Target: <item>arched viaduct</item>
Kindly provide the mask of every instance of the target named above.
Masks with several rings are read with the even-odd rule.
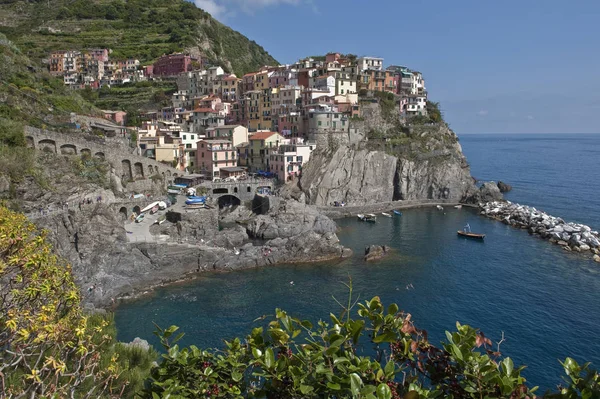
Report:
[[[239,204],[238,202],[252,200],[259,190],[268,188],[271,192],[275,186],[272,180],[262,180],[255,179],[236,182],[218,182],[206,183],[204,184],[209,190],[210,195],[217,200],[221,206],[226,203]]]
[[[125,180],[134,180],[148,178],[154,175],[162,175],[165,182],[170,179],[186,173],[151,159],[130,153],[121,145],[113,143],[98,143],[73,135],[54,132],[30,127],[26,127],[24,132],[28,146],[43,151],[50,151],[57,154],[72,155],[87,155],[108,161],[119,175]]]

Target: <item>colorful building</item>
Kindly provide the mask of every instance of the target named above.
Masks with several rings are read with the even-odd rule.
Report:
[[[153,65],[153,72],[154,76],[175,76],[182,73],[192,71],[193,69],[193,63],[199,63],[200,61],[198,58],[190,56],[189,54],[178,54],[162,55]]]
[[[201,172],[209,177],[216,178],[220,178],[220,168],[237,166],[237,151],[230,140],[210,139],[205,139],[197,142],[196,159],[195,169],[203,171]]]
[[[280,180],[287,181],[300,176],[303,166],[310,158],[311,153],[316,147],[316,143],[305,143],[301,137],[289,140],[285,140],[279,145],[278,149],[273,151],[269,155],[270,162],[269,163],[270,171],[276,174]]]
[[[269,153],[276,150],[279,145],[284,139],[278,132],[263,131],[255,133],[249,137],[250,149],[248,164],[250,170],[255,171],[263,170],[266,171],[269,167]]]

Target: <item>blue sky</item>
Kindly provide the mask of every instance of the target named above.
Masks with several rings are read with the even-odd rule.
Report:
[[[290,63],[302,57],[334,51],[383,57],[386,65],[395,64],[405,65],[423,72],[431,100],[440,102],[448,123],[459,133],[595,133],[600,131],[596,115],[600,115],[600,0],[561,1],[551,0],[431,0],[427,1],[383,0],[195,0],[196,5],[261,45],[282,63]]]

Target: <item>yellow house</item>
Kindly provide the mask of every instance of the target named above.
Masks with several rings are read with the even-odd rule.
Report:
[[[276,132],[264,131],[262,132],[254,133],[249,139],[250,146],[248,160],[247,158],[248,165],[251,171],[256,171],[260,170],[267,171],[269,170],[269,154],[277,150],[279,145],[285,138]]]

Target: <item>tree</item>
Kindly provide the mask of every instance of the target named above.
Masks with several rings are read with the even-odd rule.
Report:
[[[430,120],[434,123],[439,123],[443,122],[443,115],[440,109],[440,105],[439,102],[437,102],[427,101],[426,106],[427,112]]]
[[[80,304],[80,293],[73,280],[69,265],[52,253],[52,249],[46,238],[46,231],[39,232],[25,216],[11,211],[0,205],[0,398],[36,397],[53,398],[74,397],[81,398],[122,397],[134,394],[127,389],[140,389],[143,381],[138,376],[147,373],[155,353],[123,346],[114,342],[114,330],[109,319],[84,314]]]
[[[353,301],[350,283],[350,297],[339,315],[330,314],[328,321],[320,320],[315,327],[311,322],[292,317],[282,310],[276,309],[274,317],[264,322],[265,327],[254,328],[244,341],[237,338],[227,342],[225,351],[203,350],[196,347],[180,348],[176,343],[184,334],[174,335],[179,328],[173,326],[157,331],[166,352],[160,365],[152,370],[148,387],[141,396],[147,399],[159,397],[270,398],[355,398],[378,399],[403,398],[531,398],[536,389],[530,389],[521,373],[524,367],[515,367],[511,358],[502,358],[499,344],[495,347],[483,333],[468,326],[457,323],[455,332],[446,332],[447,340],[439,348],[428,341],[427,333],[414,325],[411,315],[400,311],[395,303],[386,308],[378,297],[359,304]],[[563,365],[572,382],[558,394],[560,398],[595,397],[600,394],[598,373],[567,359]],[[354,309],[358,318],[351,317]]]

